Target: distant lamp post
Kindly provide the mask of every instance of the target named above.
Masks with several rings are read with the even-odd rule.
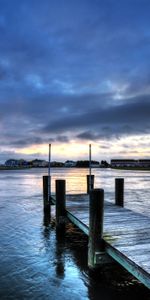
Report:
[[[91,190],[91,144],[89,144],[89,193]]]

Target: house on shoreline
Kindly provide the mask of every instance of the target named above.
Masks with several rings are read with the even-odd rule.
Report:
[[[48,162],[44,161],[46,160],[42,160],[36,159],[31,161],[27,161],[23,159],[18,159],[20,160],[14,159],[8,159],[5,163],[5,167],[15,168],[30,167],[48,167]]]
[[[76,162],[71,160],[67,160],[64,164],[64,167],[76,167]]]
[[[36,167],[34,168],[39,167],[48,167],[48,162],[44,160],[36,159],[31,161],[30,162],[31,167]]]
[[[15,160],[17,159],[9,159],[5,162],[5,166],[8,167],[29,167],[30,165],[30,163],[23,159]]]

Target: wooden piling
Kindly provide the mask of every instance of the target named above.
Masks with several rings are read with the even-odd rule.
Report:
[[[49,177],[47,176],[43,176],[43,204],[44,216],[48,222],[49,221],[50,221],[51,214],[51,210],[50,201],[48,194],[48,185]]]
[[[56,224],[57,228],[63,229],[65,226],[66,207],[66,187],[65,180],[56,180]]]
[[[91,190],[95,189],[94,188],[94,175],[87,175],[87,194],[89,194]]]
[[[124,178],[116,178],[115,181],[115,204],[120,206],[123,207],[124,205]]]
[[[91,269],[95,268],[96,264],[96,253],[100,253],[100,252],[104,253],[104,246],[102,238],[103,238],[103,225],[104,205],[104,190],[102,189],[95,189],[90,191],[90,198],[89,217],[89,235],[88,254],[88,265]]]

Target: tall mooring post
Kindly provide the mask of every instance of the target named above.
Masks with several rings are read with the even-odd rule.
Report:
[[[48,191],[49,181],[49,176],[43,176],[43,204],[44,216],[48,223],[50,220],[51,216],[51,212],[50,199]]]
[[[124,178],[116,178],[115,181],[115,204],[120,206],[123,207],[124,205]]]
[[[87,194],[89,194],[91,190],[95,189],[94,188],[94,175],[87,175]]]
[[[99,265],[104,255],[104,243],[102,237],[103,239],[103,231],[104,201],[104,190],[102,189],[95,189],[90,191],[90,196],[89,217],[89,234],[88,255],[88,265],[90,269],[94,269],[96,266],[98,262]]]
[[[62,230],[63,229],[65,228],[66,206],[66,184],[65,180],[56,180],[56,227]]]

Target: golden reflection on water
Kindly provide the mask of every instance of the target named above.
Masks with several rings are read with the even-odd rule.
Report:
[[[86,175],[88,174],[88,170],[86,169],[82,169],[70,168],[66,168],[68,169],[64,169],[64,173],[63,170],[60,173],[59,170],[53,169],[52,172],[52,190],[54,193],[55,189],[55,180],[58,179],[65,179],[66,181],[66,189],[67,193],[86,193]]]

